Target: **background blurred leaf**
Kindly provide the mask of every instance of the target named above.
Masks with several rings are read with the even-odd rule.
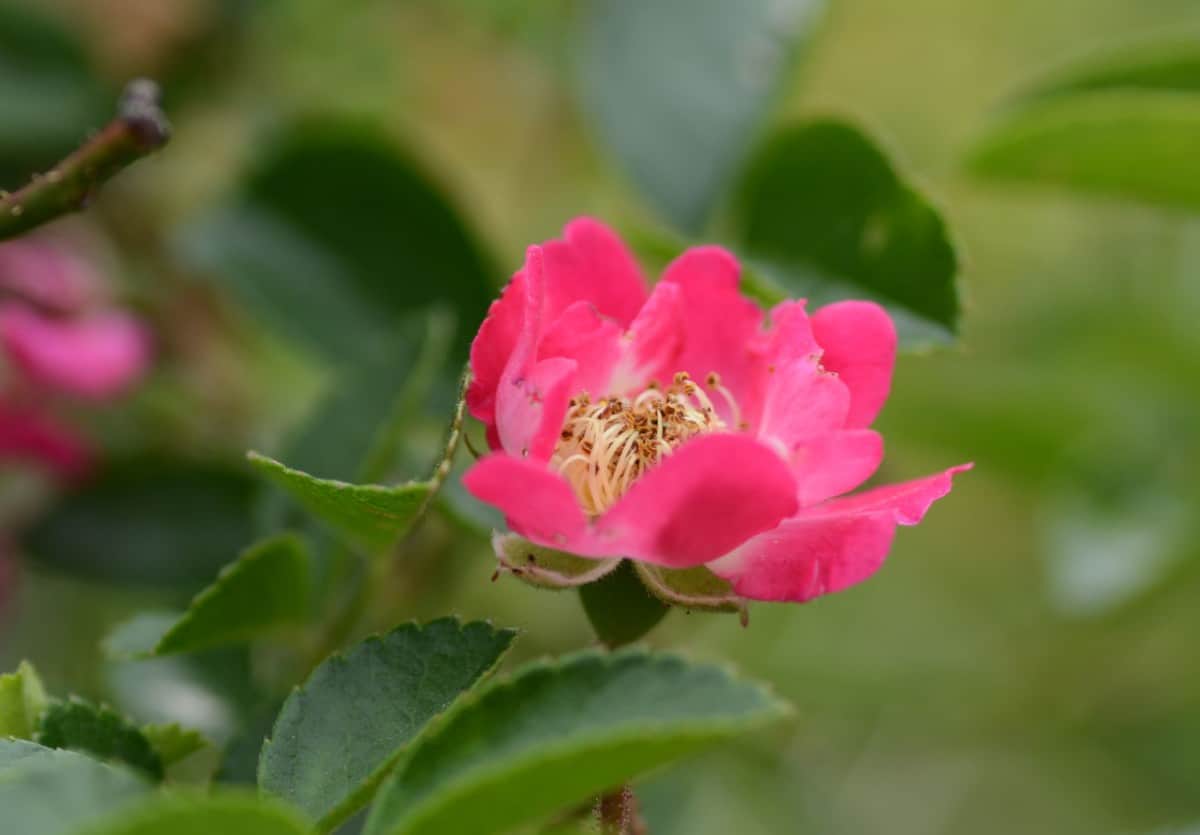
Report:
[[[107,706],[99,706],[73,697],[66,701],[52,701],[38,722],[37,743],[50,748],[76,750],[103,760],[121,762],[142,772],[155,780],[161,780],[164,773],[163,764],[150,742],[138,727]]]
[[[0,2],[0,186],[11,190],[27,181],[31,174],[51,165],[84,139],[88,131],[98,128],[108,117],[112,96],[95,80],[85,48],[72,30],[33,4],[14,5]]]
[[[951,340],[958,329],[959,303],[956,284],[959,257],[940,211],[903,179],[880,147],[856,127],[833,119],[793,124],[775,133],[753,157],[737,189],[733,220],[739,252],[751,258],[756,271],[775,281],[781,289],[760,291],[769,301],[798,296],[807,298],[813,307],[844,298],[871,298],[887,306],[895,318],[902,341],[910,346]]]
[[[363,642],[344,653],[329,657],[286,701],[269,740],[263,745],[259,766],[260,788],[289,800],[319,822],[319,828],[326,832],[364,804],[413,737],[429,722],[496,665],[516,636],[512,630],[498,630],[478,621],[464,625],[448,617],[422,626],[409,624]]]
[[[1064,95],[1090,90],[1110,88],[1174,90],[1200,92],[1200,29],[1188,35],[1143,40],[1097,51],[1093,55],[1072,61],[1033,85],[1023,98],[1030,99]]]
[[[191,794],[163,794],[149,798],[80,831],[79,835],[210,835],[304,835],[309,831],[297,814],[286,806],[252,794],[226,790],[209,795]]]
[[[1000,121],[972,150],[968,164],[972,173],[987,178],[1057,185],[1195,211],[1200,208],[1200,160],[1193,151],[1200,141],[1200,93],[1114,89],[1037,101]]]
[[[583,4],[577,47],[581,99],[598,134],[654,206],[686,233],[699,233],[743,159],[789,74],[799,48],[808,41],[824,0],[744,0],[735,4],[722,0],[589,0]]]
[[[228,644],[245,642],[281,627],[305,624],[311,612],[312,587],[309,558],[302,541],[293,535],[281,535],[258,543],[242,552],[238,559],[223,568],[213,583],[197,594],[184,612],[175,617],[160,613],[143,613],[117,628],[105,641],[105,650],[116,656],[165,655],[198,651]]]
[[[83,577],[124,585],[156,585],[194,589],[205,583],[252,538],[251,505],[257,486],[246,472],[216,465],[163,460],[112,462],[97,480],[64,497],[26,536],[26,551],[43,565]]]
[[[590,651],[530,666],[483,691],[416,742],[410,755],[382,788],[366,824],[366,835],[403,835],[428,832],[453,832],[463,835],[503,832],[522,823],[534,822],[648,770],[783,716],[787,707],[755,684],[738,680],[719,667],[691,664],[678,657],[634,650],[608,655]]]
[[[142,726],[141,731],[150,743],[164,766],[168,768],[211,745],[209,741],[198,731],[182,727],[177,723],[162,723]]]
[[[68,835],[100,814],[124,806],[149,789],[149,785],[126,768],[105,764],[77,752],[30,748],[32,743],[0,740],[0,801],[5,829],[21,835]]]

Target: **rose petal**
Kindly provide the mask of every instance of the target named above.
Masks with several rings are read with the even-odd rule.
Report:
[[[480,459],[465,473],[463,483],[467,490],[479,500],[495,506],[504,513],[511,528],[525,537],[540,544],[579,553],[569,545],[585,537],[587,522],[572,489],[565,479],[548,469],[544,463],[517,459],[503,453],[493,453]]]
[[[825,369],[837,373],[851,392],[851,403],[846,428],[863,428],[869,426],[883,406],[889,393],[896,353],[897,339],[894,324],[885,310],[877,304],[860,301],[847,301],[829,305],[818,310],[811,320],[814,335],[823,350],[821,363]]]
[[[792,454],[793,472],[798,482],[798,497],[802,507],[808,507],[854,489],[859,486],[874,474],[882,461],[884,452],[882,437],[874,430],[858,429],[826,433],[802,442]]]
[[[682,292],[683,316],[685,327],[685,343],[678,361],[680,368],[702,384],[711,371],[719,374],[722,382],[739,402],[753,395],[756,366],[760,357],[761,343],[758,338],[762,317],[761,310],[738,292],[740,268],[732,255],[720,247],[707,246],[689,249],[669,265],[662,281],[678,285]],[[720,397],[713,400],[723,420],[730,421],[732,415]]]
[[[746,435],[710,434],[689,441],[640,478],[614,506],[594,523],[590,552],[632,557],[664,566],[684,568],[700,564],[726,553],[757,533],[770,529],[797,510],[796,484],[786,463],[773,451]]]
[[[494,424],[496,391],[508,360],[518,341],[524,319],[527,293],[524,270],[516,274],[505,288],[500,298],[493,302],[485,319],[472,343],[470,353],[471,380],[466,395],[467,408],[472,416],[490,426]]]
[[[761,438],[777,445],[787,458],[802,441],[842,428],[849,410],[851,399],[848,389],[839,377],[821,370],[807,359],[793,361],[777,367],[769,374],[757,434]]]
[[[952,475],[970,468],[969,463],[926,478],[872,490],[857,496],[833,500],[803,510],[774,529],[756,537],[725,556],[708,564],[710,570],[730,582],[738,593],[754,600],[803,602],[822,595],[840,591],[873,575],[887,557],[897,524],[912,525],[918,523],[933,502],[950,492]]]
[[[645,302],[648,294],[646,282],[633,256],[617,236],[607,227],[591,218],[584,217],[573,220],[565,226],[563,239],[549,241],[544,244],[546,271],[546,314],[549,319],[557,318],[560,312],[581,299],[591,302],[599,313],[615,320],[623,327],[628,327]]]
[[[685,324],[681,289],[677,284],[660,282],[656,287],[625,335],[624,350],[609,385],[609,393],[630,395],[637,393],[653,380],[666,386],[680,366],[678,358],[684,342]]]
[[[71,429],[60,424],[48,415],[0,405],[0,460],[17,460],[41,466],[64,480],[76,480],[86,475],[91,469],[94,458],[87,443]]]
[[[48,318],[24,305],[14,304],[0,309],[0,341],[12,360],[32,382],[38,385],[86,397],[105,398],[117,395],[143,374],[149,362],[149,337],[144,327],[133,317],[117,312],[99,313],[83,318],[64,320]]]
[[[48,310],[63,313],[73,312],[81,308],[97,295],[102,282],[88,263],[58,246],[33,240],[13,240],[0,245],[0,288]]]
[[[596,396],[602,396],[609,392],[609,382],[623,350],[621,327],[613,321],[601,316],[590,302],[580,301],[569,306],[546,331],[539,346],[538,355],[541,359],[560,357],[574,360],[577,367],[569,395],[585,391]]]

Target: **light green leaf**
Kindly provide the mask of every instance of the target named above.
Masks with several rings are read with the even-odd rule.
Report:
[[[121,762],[139,770],[155,780],[161,780],[164,773],[163,764],[150,742],[137,726],[106,705],[97,706],[72,696],[68,701],[54,701],[43,711],[38,724],[36,740],[39,744],[51,748],[81,751],[103,760]]]
[[[295,498],[303,507],[350,539],[374,551],[385,550],[399,539],[420,516],[433,492],[432,482],[426,481],[413,481],[396,486],[358,485],[331,479],[322,479],[288,467],[275,460],[252,451],[248,457],[255,469]]]
[[[22,661],[15,672],[0,675],[0,737],[13,737],[21,739],[32,739],[38,719],[47,704],[47,697],[40,679],[33,666],[28,661]]]
[[[553,589],[572,588],[596,581],[615,569],[620,562],[620,558],[608,559],[590,559],[536,545],[515,534],[503,534],[496,532],[492,538],[493,549],[498,561],[498,572],[509,574],[535,586]]]
[[[793,124],[776,132],[755,155],[737,189],[733,220],[738,251],[749,258],[756,274],[769,282],[756,293],[769,304],[787,297],[806,297],[813,307],[844,298],[872,299],[886,306],[895,318],[902,342],[911,347],[950,341],[958,328],[959,304],[956,282],[959,258],[944,219],[925,197],[903,179],[882,149],[856,126],[828,118]]]
[[[305,624],[309,616],[311,595],[309,563],[303,543],[296,536],[285,534],[263,541],[245,550],[235,561],[224,568],[212,585],[198,593],[183,613],[174,619],[166,613],[145,613],[119,626],[105,641],[106,651],[115,656],[157,656],[201,650],[223,645],[245,642],[278,628]]]
[[[0,806],[3,831],[21,835],[69,835],[97,816],[128,804],[149,790],[150,785],[125,768],[104,763],[73,751],[53,750],[19,741],[0,740]]]
[[[646,771],[785,716],[786,706],[757,685],[741,681],[722,668],[691,663],[677,656],[625,650],[610,655],[590,651],[526,667],[508,680],[497,682],[463,705],[415,743],[410,754],[383,787],[367,821],[365,835],[407,835],[438,832],[472,835],[503,832],[520,824],[534,822]]]
[[[1200,209],[1200,157],[1194,152],[1200,142],[1200,93],[1111,89],[1039,101],[1008,116],[976,144],[967,163],[972,173],[985,178],[1057,185],[1105,195],[1195,211]]]
[[[157,754],[161,762],[167,768],[194,754],[212,745],[199,731],[184,728],[177,723],[145,724],[141,730]]]
[[[792,69],[798,48],[809,39],[824,0],[740,0],[589,0],[584,5],[577,49],[582,101],[600,137],[655,206],[686,233],[700,232],[722,193],[746,155],[760,127]]]
[[[410,624],[360,643],[343,654],[330,657],[285,701],[270,738],[263,746],[259,763],[259,784],[262,789],[292,802],[327,831],[365,804],[412,738],[428,723],[495,666],[513,641],[516,633],[476,622],[464,625],[448,617],[422,626]]]
[[[162,794],[146,800],[79,830],[77,835],[306,835],[310,830],[296,812],[280,803],[248,793],[226,790],[216,794],[206,795],[184,793]]]
[[[1075,60],[1036,83],[1025,97],[1036,98],[1077,93],[1084,91],[1111,88],[1157,90],[1200,91],[1200,32],[1193,32],[1190,36],[1148,39],[1106,48],[1089,56]]]

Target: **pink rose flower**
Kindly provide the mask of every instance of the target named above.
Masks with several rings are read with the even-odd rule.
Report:
[[[868,428],[888,397],[896,351],[896,333],[889,315],[874,303],[854,301],[830,304],[809,317],[802,301],[784,301],[765,315],[739,292],[739,264],[727,250],[712,246],[690,249],[672,263],[651,290],[630,253],[609,229],[587,218],[570,222],[562,239],[529,248],[525,265],[494,302],[472,345],[468,408],[486,427],[492,452],[476,462],[464,478],[469,492],[504,512],[511,529],[535,543],[592,558],[626,557],[675,569],[704,565],[747,599],[802,602],[862,582],[880,567],[890,548],[896,525],[916,525],[967,464],[925,478],[845,496],[873,475],[884,456],[881,436]]]
[[[104,297],[104,282],[88,263],[61,246],[47,240],[27,239],[0,244],[0,348],[10,364],[20,371],[24,380],[42,390],[95,399],[109,399],[124,392],[145,373],[150,361],[151,347],[148,331],[136,318],[110,306]]]

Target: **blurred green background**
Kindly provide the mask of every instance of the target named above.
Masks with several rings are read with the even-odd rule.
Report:
[[[963,154],[1015,91],[1071,58],[1117,40],[1200,27],[1195,0],[834,0],[788,81],[775,121],[799,114],[850,115],[873,131],[943,210],[965,254],[960,343],[900,360],[892,397],[878,424],[888,443],[887,480],[918,476],[969,459],[978,465],[918,528],[901,530],[887,567],[863,587],[801,607],[756,605],[746,630],[731,616],[673,613],[650,641],[730,662],[773,685],[799,708],[794,725],[647,780],[640,792],[654,833],[1143,833],[1180,831],[1200,820],[1200,512],[1200,223],[1192,216],[1052,190],[978,183],[963,174]],[[293,280],[321,283],[302,247],[255,216],[220,214],[281,129],[318,132],[332,114],[397,141],[418,170],[445,191],[485,253],[455,273],[483,272],[497,288],[529,243],[555,236],[571,216],[591,213],[622,228],[653,225],[652,214],[590,129],[572,82],[577,11],[570,4],[504,0],[289,2],[49,0],[23,5],[5,0],[4,16],[33,11],[77,50],[72,68],[52,57],[63,43],[22,38],[32,59],[0,50],[0,173],[11,188],[99,123],[124,79],[140,73],[162,79],[176,134],[167,149],[114,181],[88,217],[71,221],[99,239],[114,279],[160,337],[157,371],[131,400],[79,416],[114,459],[178,457],[216,467],[240,496],[243,450],[286,448],[315,407],[344,423],[366,407],[321,399],[360,370],[377,387],[418,348],[354,330],[360,352],[346,370],[321,359],[344,345],[310,347],[271,326],[222,278],[288,249]],[[103,582],[107,570],[26,558],[0,624],[0,667],[32,657],[53,690],[103,697],[148,720],[165,703],[218,736],[237,737],[222,700],[253,708],[290,663],[284,649],[112,667],[101,661],[97,639],[137,608],[183,602],[221,563],[155,585]],[[450,510],[432,517],[394,559],[375,625],[453,612],[522,627],[525,657],[586,644],[591,635],[575,598],[488,580],[493,568],[486,539]],[[423,265],[408,249],[440,208],[413,204],[410,216],[383,216],[371,260],[392,266],[396,281],[421,286]],[[452,393],[437,385],[415,403],[395,473],[416,474],[433,457]],[[118,563],[139,537],[151,559],[174,560],[174,542],[103,531],[96,535]],[[289,199],[313,205],[354,176],[316,169]],[[247,544],[253,531],[290,512],[265,499],[226,538]],[[256,670],[218,693],[188,685],[196,671],[242,667]],[[375,200],[370,189],[338,197],[338,206]],[[447,328],[436,317],[405,329]],[[269,171],[254,188],[271,192]]]

